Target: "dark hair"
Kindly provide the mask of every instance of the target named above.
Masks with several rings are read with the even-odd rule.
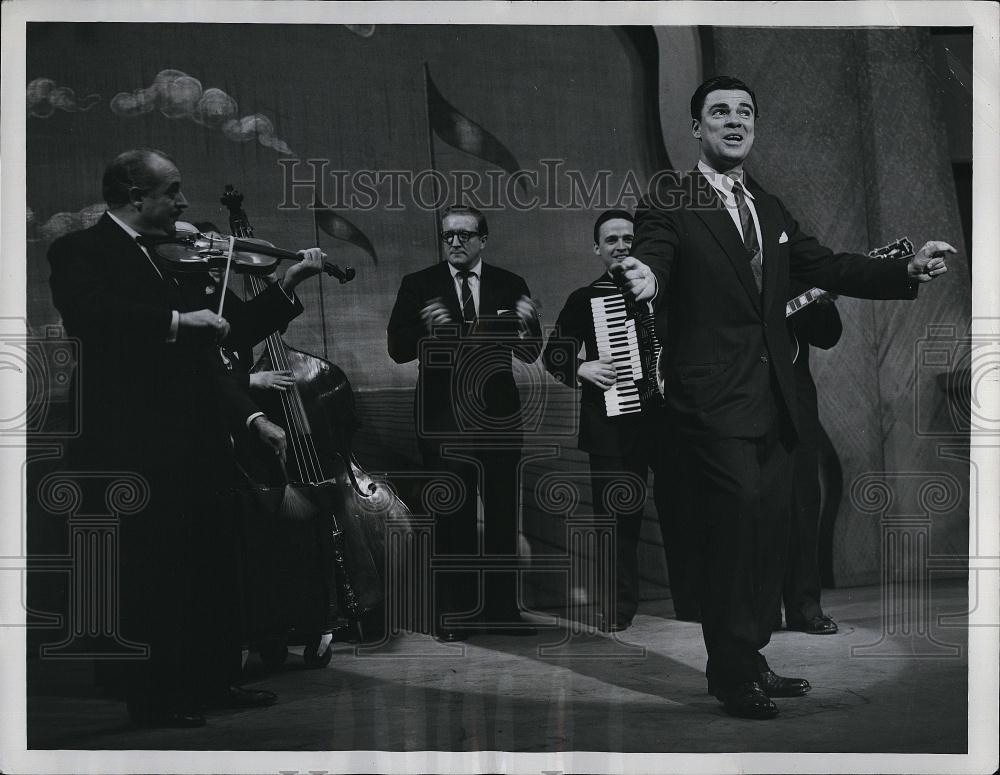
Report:
[[[480,236],[488,236],[489,233],[486,219],[482,212],[476,208],[471,206],[453,205],[441,212],[439,224],[443,227],[443,222],[446,217],[450,215],[473,215],[477,220],[477,230]]]
[[[706,97],[710,92],[718,90],[742,90],[748,93],[752,102],[755,116],[759,116],[755,94],[742,80],[728,75],[721,75],[706,80],[696,89],[691,98],[690,109],[692,119],[700,120]]]
[[[599,231],[601,226],[608,221],[616,219],[622,219],[634,224],[634,217],[626,211],[613,209],[605,211],[599,216],[595,222],[593,231],[594,241],[596,245],[599,241]]]
[[[161,151],[154,149],[134,149],[122,153],[109,163],[105,170],[102,181],[102,195],[106,203],[113,208],[124,205],[133,200],[130,194],[133,188],[145,192],[154,187],[157,181],[152,171],[152,159],[156,156],[173,164],[172,159]]]

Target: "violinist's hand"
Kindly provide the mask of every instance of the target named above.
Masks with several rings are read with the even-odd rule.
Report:
[[[286,436],[283,429],[269,420],[264,415],[260,415],[251,422],[251,428],[255,433],[257,437],[266,447],[270,449],[278,456],[283,464],[286,459]]]
[[[223,341],[228,334],[231,327],[225,319],[209,309],[203,309],[192,312],[180,312],[178,318],[178,338],[193,339],[214,344]]]
[[[440,297],[433,299],[420,310],[421,319],[429,333],[436,326],[449,324],[453,322],[448,310]]]
[[[656,278],[649,267],[634,257],[629,256],[618,262],[614,263],[610,268],[611,272],[623,278],[625,287],[632,294],[636,301],[649,301],[655,297],[657,290]]]
[[[908,272],[912,280],[922,283],[928,282],[947,271],[947,265],[944,257],[946,253],[957,253],[956,249],[946,242],[938,241],[929,241],[913,256],[908,265]]]
[[[606,355],[597,360],[581,363],[577,373],[580,380],[594,386],[603,391],[608,391],[616,382],[616,369],[610,356]]]
[[[285,370],[280,371],[265,371],[255,372],[250,374],[250,387],[267,390],[274,390],[284,392],[295,383],[295,381],[291,371]]]
[[[281,283],[282,287],[287,293],[291,294],[297,285],[304,280],[321,272],[327,255],[318,247],[297,251],[301,259],[287,270]]]

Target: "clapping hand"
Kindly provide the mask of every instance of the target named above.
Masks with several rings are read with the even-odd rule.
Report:
[[[420,314],[422,320],[429,333],[435,326],[446,325],[453,322],[449,313],[441,298],[438,297],[433,299],[421,309]]]

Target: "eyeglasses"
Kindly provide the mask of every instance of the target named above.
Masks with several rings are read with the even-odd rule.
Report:
[[[479,236],[479,232],[465,231],[448,231],[439,233],[441,240],[446,244],[451,244],[454,238],[458,237],[460,243],[464,245],[473,237]]]

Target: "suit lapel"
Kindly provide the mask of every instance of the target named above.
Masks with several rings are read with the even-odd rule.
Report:
[[[447,308],[452,320],[459,324],[463,319],[463,314],[458,302],[458,298],[455,288],[455,282],[450,271],[448,261],[439,262],[438,278],[436,283],[438,290],[438,294]]]
[[[179,303],[184,300],[174,279],[164,271],[161,276],[136,241],[119,226],[105,213],[95,226],[115,249],[113,254],[120,265],[118,271],[134,278],[138,282],[147,287],[156,289],[173,303]]]
[[[782,230],[782,217],[772,197],[768,196],[752,179],[748,179],[748,187],[754,196],[754,203],[761,229],[763,260],[763,280],[762,305],[765,316],[774,302],[777,286],[777,279],[780,272],[778,243]]]
[[[501,306],[499,290],[496,286],[497,280],[493,273],[493,268],[484,262],[481,267],[479,316],[484,317],[496,316],[497,311]]]
[[[761,296],[757,289],[741,235],[739,233],[731,216],[716,195],[717,206],[711,209],[701,208],[694,208],[694,212],[703,222],[717,241],[729,260],[740,282],[757,311],[761,311]],[[699,183],[708,190],[714,192],[714,190],[698,169],[693,173],[703,179]]]

